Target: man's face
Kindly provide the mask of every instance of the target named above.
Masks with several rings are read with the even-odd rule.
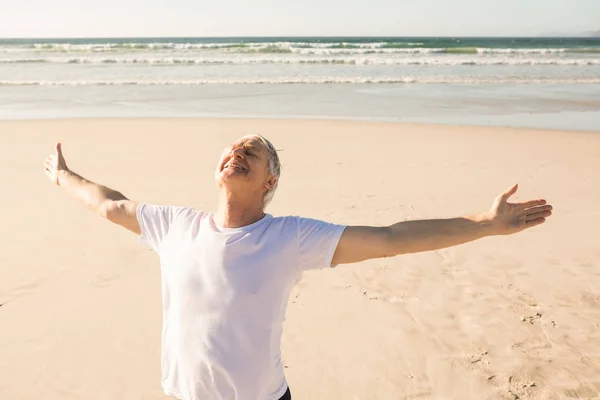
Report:
[[[242,138],[224,150],[218,165],[216,173],[217,186],[221,187],[226,185],[231,188],[250,190],[257,190],[264,194],[274,182],[274,178],[268,171],[269,162],[268,157],[268,151],[265,146],[260,140],[253,138]]]

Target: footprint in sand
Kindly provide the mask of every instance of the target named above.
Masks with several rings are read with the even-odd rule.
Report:
[[[118,275],[104,273],[96,276],[96,279],[90,282],[89,285],[93,287],[106,287],[111,285],[111,283],[119,279],[121,277]]]
[[[370,269],[356,270],[353,275],[355,285],[361,292],[365,296],[372,300],[383,299],[395,295],[388,290],[387,291],[382,283],[386,279],[382,279],[382,275],[386,271],[383,269],[368,268]]]
[[[554,348],[553,344],[546,329],[552,327],[556,327],[556,321],[548,319],[534,298],[524,293],[518,289],[514,289],[509,296],[511,303],[511,307],[515,313],[519,313],[521,322],[524,324],[522,334],[523,340],[515,343],[511,346],[511,350],[525,354],[533,352],[536,357],[541,357],[547,359],[551,359],[551,354]]]
[[[540,320],[542,316],[543,315],[539,312],[538,311],[535,315],[524,317],[522,318],[522,322],[528,322],[531,324],[539,323]]]
[[[584,304],[593,308],[600,306],[600,295],[593,293],[588,292],[590,291],[584,291],[581,295],[581,302]]]
[[[589,262],[584,262],[580,264],[581,269],[595,269],[596,267],[593,263]]]
[[[428,390],[424,390],[426,391],[420,391],[416,393],[413,393],[407,394],[401,399],[405,400],[411,400],[426,399],[430,399],[432,396],[432,392]]]
[[[14,287],[13,289],[8,291],[5,295],[0,297],[0,306],[4,305],[16,299],[30,294],[36,291],[40,285],[44,280],[37,280],[32,282]]]
[[[23,294],[28,294],[34,291],[38,288],[41,282],[41,280],[37,280],[27,284],[22,285],[15,287],[12,291],[13,294],[18,294],[16,295]]]
[[[468,371],[474,371],[482,374],[483,375],[487,375],[487,369],[491,363],[489,357],[489,352],[486,350],[482,351],[476,351],[471,354],[467,355],[457,356],[451,356],[451,365],[460,367]]]
[[[508,379],[508,385],[507,392],[504,398],[517,400],[518,399],[527,399],[533,396],[533,392],[537,387],[536,383],[530,379],[523,377],[516,377],[510,376]]]
[[[523,399],[540,398],[534,393],[538,386],[533,380],[526,376],[515,376],[511,375],[507,376],[497,375],[490,375],[487,379],[488,384],[494,386],[498,399],[507,399],[514,400]]]
[[[398,303],[405,302],[405,296],[406,294],[402,292],[395,295],[389,295],[381,293],[371,292],[367,291],[363,291],[362,294],[370,300],[377,300],[384,301],[390,303]],[[417,296],[412,296],[415,297]]]
[[[388,274],[393,273],[385,264],[383,268],[366,270],[356,270],[353,274],[353,288],[358,289],[363,296],[370,300],[375,300],[387,302],[392,304],[405,303],[408,301],[418,301],[418,296],[404,291],[397,287],[393,289],[388,286],[390,279]],[[402,276],[399,277],[395,276],[394,280],[402,283],[402,287],[414,288],[418,286],[418,283],[422,281],[423,272],[416,268],[407,268],[402,271]]]
[[[592,388],[582,383],[578,388],[566,390],[564,393],[567,397],[579,399],[596,399],[599,397],[600,393]]]

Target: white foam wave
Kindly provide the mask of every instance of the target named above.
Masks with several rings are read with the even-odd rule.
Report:
[[[22,59],[0,59],[0,64],[36,64],[40,63],[59,64],[132,64],[164,66],[173,65],[220,65],[224,64],[233,65],[256,64],[322,64],[359,65],[387,65],[410,66],[500,66],[505,65],[512,66],[527,65],[562,66],[593,66],[600,65],[600,58],[590,59],[568,59],[514,58],[414,58],[351,57],[277,57],[251,57],[225,58],[205,57],[201,58],[187,57],[141,58],[73,57],[26,58]]]
[[[391,45],[387,42],[357,43],[342,42],[332,43],[304,42],[286,42],[278,41],[276,42],[236,42],[214,43],[166,43],[162,42],[150,43],[96,43],[92,44],[60,43],[37,43],[18,46],[14,45],[8,46],[0,46],[0,52],[31,51],[85,52],[100,52],[122,50],[216,50],[222,49],[235,51],[236,50],[270,48],[293,49],[311,48],[318,49],[376,49]],[[392,45],[412,47],[423,46],[423,43],[417,42],[393,42]]]
[[[462,54],[469,55],[473,54],[480,55],[511,55],[515,56],[530,55],[538,55],[542,56],[569,53],[588,53],[597,54],[600,52],[600,48],[584,49],[553,48],[541,49],[524,49],[502,48],[429,48],[415,47],[413,48],[358,48],[354,49],[338,48],[292,48],[290,52],[301,54],[325,55],[334,54],[437,54],[458,55]]]
[[[516,55],[543,55],[565,53],[600,53],[600,48],[596,47],[590,48],[486,48],[464,47],[435,48],[421,47],[425,44],[418,42],[383,42],[357,43],[341,42],[333,43],[297,42],[276,42],[239,42],[217,43],[134,43],[103,43],[89,44],[61,43],[41,43],[18,46],[0,46],[0,52],[59,52],[92,53],[115,52],[136,52],[213,51],[233,53],[240,53],[270,51],[277,51],[309,55],[370,54],[430,54],[434,53],[449,54],[493,54]]]
[[[212,79],[152,80],[148,79],[134,80],[109,80],[101,81],[87,80],[59,81],[37,80],[6,80],[0,81],[0,86],[111,86],[134,85],[206,85],[219,84],[223,85],[246,84],[399,84],[403,83],[408,84],[504,84],[508,83],[531,84],[600,84],[600,77],[573,77],[569,78],[543,77],[521,77],[499,76],[482,77],[442,76],[405,76],[403,77],[314,77],[302,78],[290,77],[257,79],[248,79],[244,78],[238,79]]]

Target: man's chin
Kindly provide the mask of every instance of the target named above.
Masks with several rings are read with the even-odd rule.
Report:
[[[221,172],[218,176],[216,182],[217,180],[217,185],[220,187],[231,185],[236,185],[237,187],[241,181],[245,180],[246,176],[242,174],[230,173],[225,173]]]
[[[245,172],[237,171],[225,171],[220,174],[220,178],[222,181],[233,180],[237,180],[241,179],[246,178],[246,174]]]

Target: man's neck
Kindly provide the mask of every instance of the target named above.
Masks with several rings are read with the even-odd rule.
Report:
[[[227,196],[221,196],[218,209],[215,215],[215,223],[222,228],[237,228],[249,225],[258,221],[264,217],[265,213],[262,206],[262,201],[258,202],[252,201],[242,201],[241,199]]]

